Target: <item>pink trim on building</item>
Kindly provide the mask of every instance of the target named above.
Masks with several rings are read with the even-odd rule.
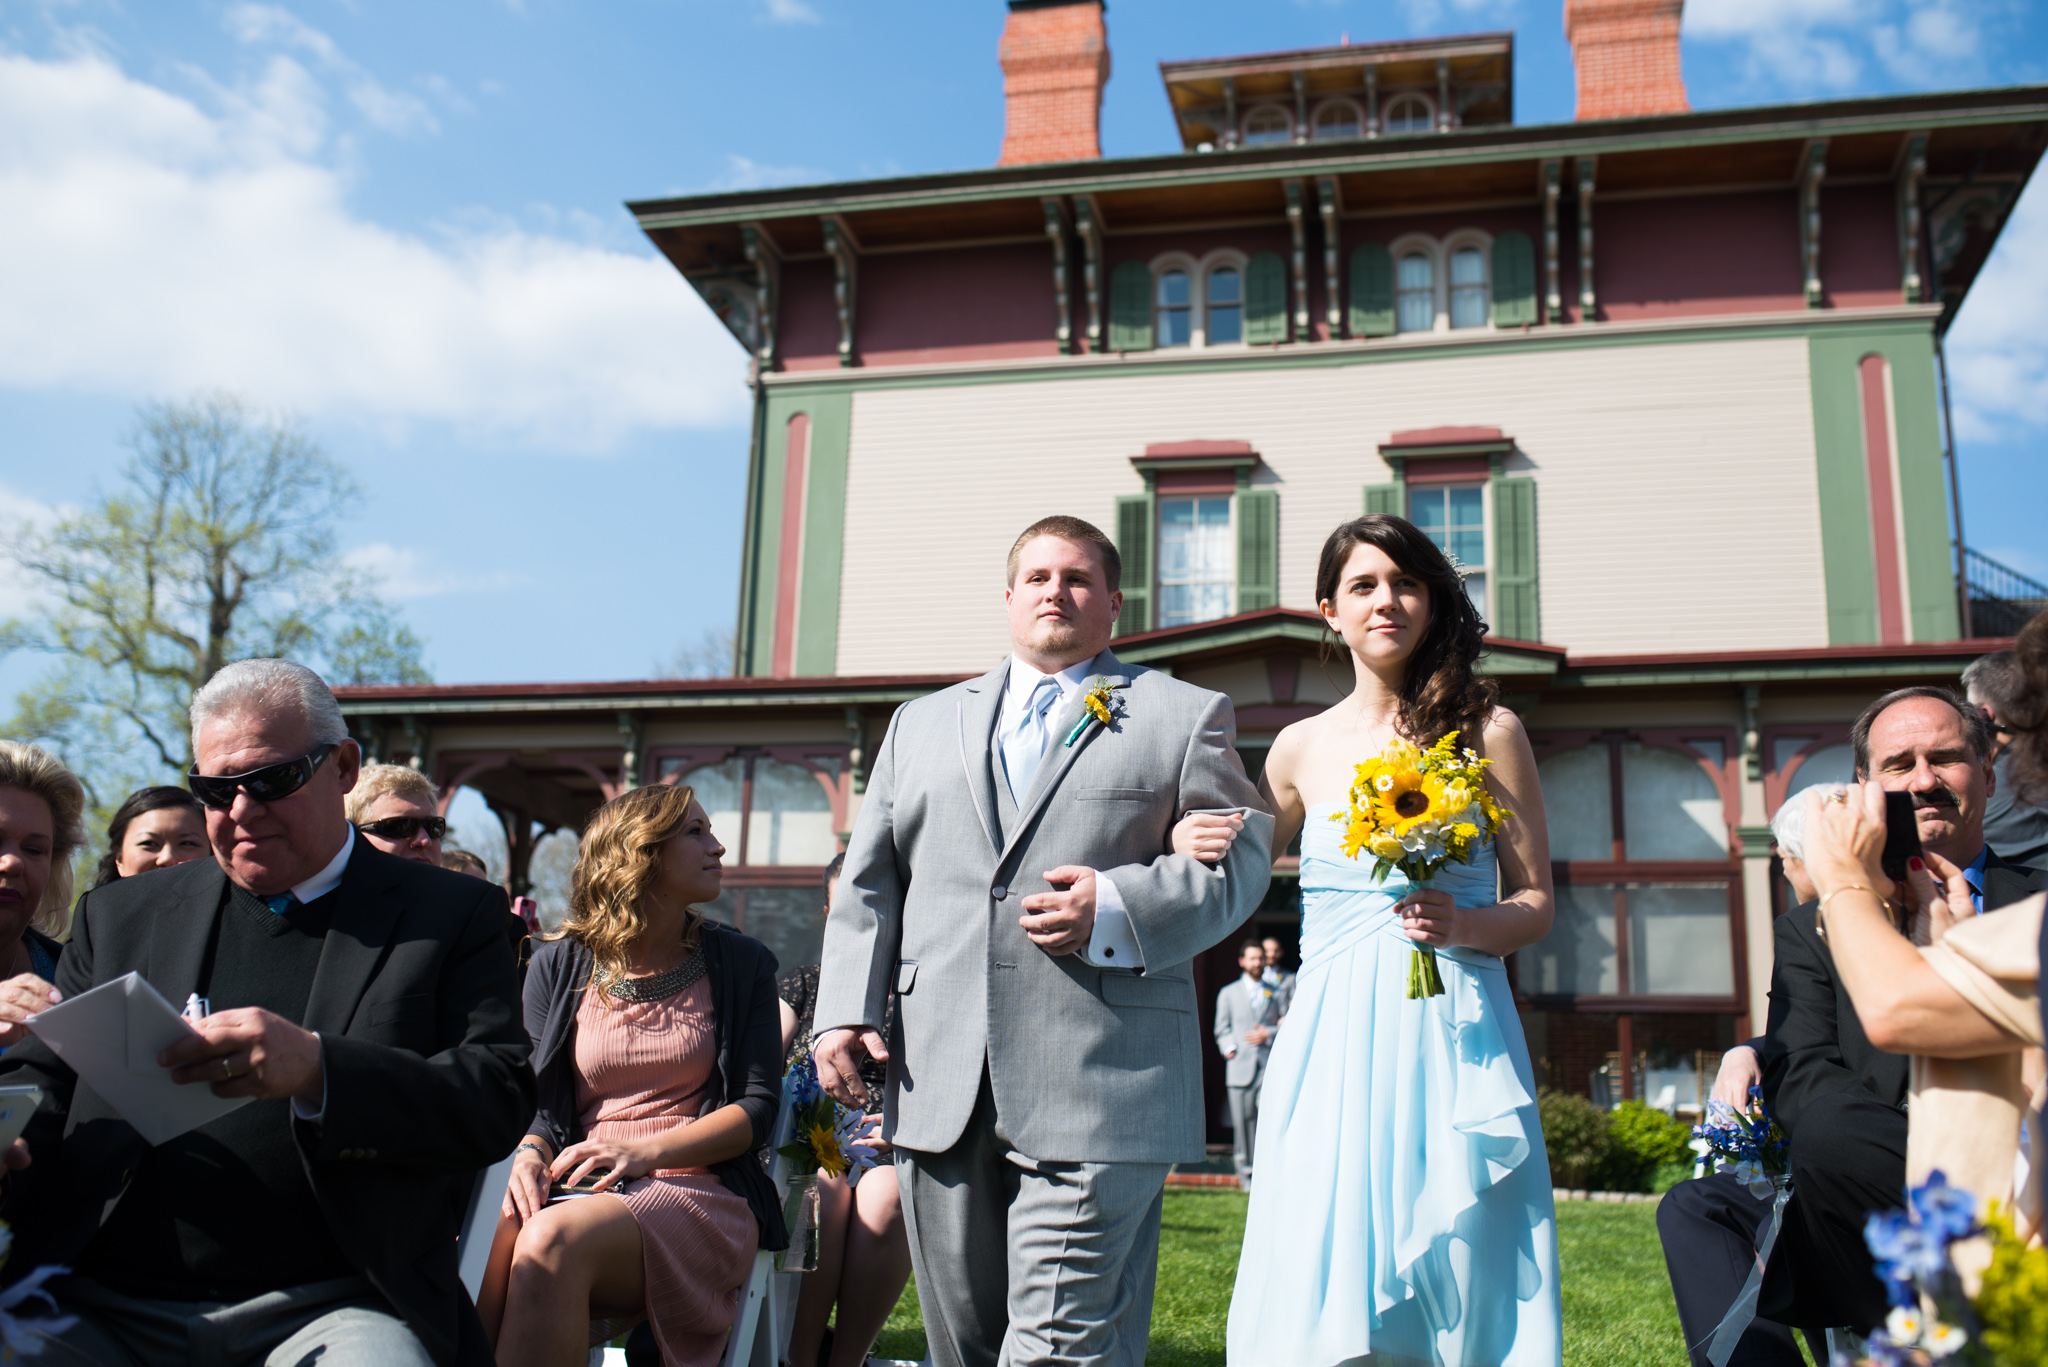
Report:
[[[1417,429],[1393,433],[1381,446],[1380,450],[1397,452],[1404,447],[1430,447],[1472,444],[1498,444],[1506,440],[1500,428],[1469,426],[1445,426],[1428,429]]]
[[[775,621],[771,666],[772,675],[779,678],[792,677],[797,615],[803,512],[810,418],[806,413],[793,414],[788,424],[782,500]]]
[[[1887,363],[1881,355],[1871,354],[1859,361],[1862,421],[1870,499],[1872,535],[1881,642],[1888,645],[1905,643],[1906,635],[1894,479]]]
[[[1489,476],[1491,462],[1488,456],[1457,456],[1404,464],[1404,476],[1406,484],[1421,485],[1469,482],[1475,480],[1483,480]]]

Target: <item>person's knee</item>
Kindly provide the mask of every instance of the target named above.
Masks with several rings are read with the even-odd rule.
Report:
[[[575,1261],[580,1241],[577,1230],[567,1219],[551,1218],[556,1212],[550,1210],[527,1222],[521,1229],[513,1249],[512,1276],[515,1282],[532,1279],[557,1277]]]

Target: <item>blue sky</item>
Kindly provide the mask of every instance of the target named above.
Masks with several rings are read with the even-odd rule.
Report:
[[[115,473],[135,403],[217,385],[294,414],[360,477],[368,497],[342,538],[426,638],[429,666],[444,681],[633,677],[733,617],[747,412],[741,352],[638,234],[620,202],[659,194],[950,169],[992,163],[1001,139],[1000,0],[444,0],[302,0],[287,4],[0,0],[0,518],[27,518],[86,499]],[[2021,0],[1693,0],[1686,17],[1685,70],[1694,104],[1705,107],[2048,80],[2048,18]],[[1568,120],[1573,86],[1558,0],[1113,0],[1104,150],[1113,157],[1176,147],[1155,67],[1162,60],[1498,27],[1518,32],[1517,120]],[[1968,540],[2040,578],[2048,569],[2035,525],[2048,500],[2047,260],[2020,247],[2048,240],[2048,195],[2030,190],[1952,337]],[[37,665],[0,663],[0,691],[19,687]],[[22,607],[22,588],[0,577],[0,615]]]

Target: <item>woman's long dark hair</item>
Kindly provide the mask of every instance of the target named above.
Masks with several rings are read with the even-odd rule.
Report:
[[[126,829],[135,818],[148,812],[173,808],[188,808],[202,810],[194,795],[184,788],[172,786],[151,786],[136,790],[128,796],[116,811],[108,826],[108,846],[97,866],[95,889],[121,879],[117,858],[125,840]]]
[[[1488,628],[1466,594],[1461,579],[1442,550],[1405,518],[1375,513],[1341,524],[1327,539],[1318,562],[1316,593],[1318,604],[1336,602],[1346,564],[1357,547],[1370,544],[1429,588],[1430,624],[1410,658],[1400,692],[1397,728],[1408,741],[1426,747],[1453,730],[1472,735],[1483,726],[1498,702],[1498,685],[1474,673]]]

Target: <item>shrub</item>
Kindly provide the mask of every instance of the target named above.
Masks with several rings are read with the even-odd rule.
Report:
[[[1667,1175],[1661,1170],[1686,1163],[1691,1156],[1689,1126],[1637,1099],[1620,1103],[1607,1117],[1605,1152],[1594,1176],[1606,1190],[1646,1192],[1653,1190],[1657,1180]]]
[[[1548,1088],[1538,1089],[1539,1116],[1554,1187],[1574,1189],[1587,1187],[1605,1156],[1608,1116],[1586,1098]]]

